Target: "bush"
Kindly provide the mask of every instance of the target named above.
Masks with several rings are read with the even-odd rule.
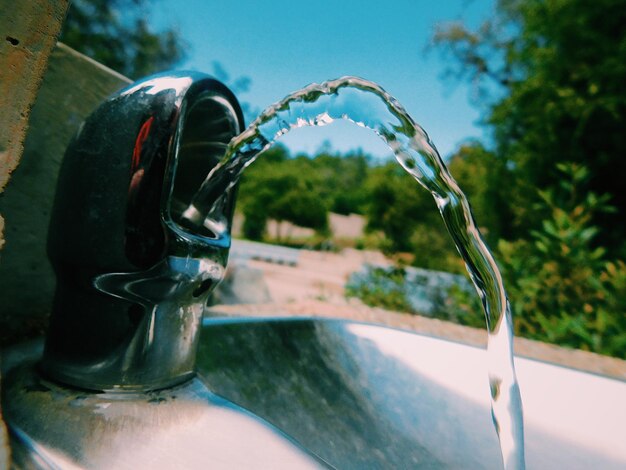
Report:
[[[346,285],[345,290],[346,297],[355,297],[360,299],[367,305],[402,312],[415,313],[410,304],[405,293],[405,270],[401,268],[391,268],[371,267],[364,272],[353,274]]]
[[[541,203],[535,210],[548,214],[540,230],[532,232],[530,240],[502,241],[498,245],[504,278],[515,316],[515,332],[521,336],[610,355],[626,357],[626,265],[621,261],[608,261],[604,248],[593,246],[599,230],[591,221],[595,213],[613,211],[606,196],[598,196],[591,192],[585,195],[578,193],[588,178],[587,169],[573,164],[561,164],[558,168],[563,177],[559,187],[539,192]]]
[[[461,274],[465,272],[464,263],[454,245],[453,241],[448,232],[441,217],[437,214],[438,218],[428,225],[420,225],[416,227],[411,237],[411,243],[415,257],[412,265],[431,270],[443,271],[457,274]]]
[[[466,311],[461,309],[450,299],[448,292],[452,287],[461,291],[471,291],[471,285],[461,276],[448,273],[409,267],[393,267],[385,268],[366,265],[365,269],[351,275],[346,286],[346,297],[358,297],[367,305],[379,307],[390,310],[422,315],[466,324],[470,321],[459,317],[466,315]],[[477,316],[479,322],[482,317]]]
[[[543,217],[540,230],[531,232],[529,239],[498,242],[498,251],[502,272],[513,310],[515,331],[517,335],[570,347],[626,358],[626,263],[620,260],[608,260],[605,249],[594,244],[599,230],[593,223],[594,214],[613,211],[606,196],[598,196],[592,192],[582,192],[588,177],[586,168],[573,164],[562,164],[557,167],[562,179],[558,187],[539,192],[540,203],[531,210]],[[347,285],[346,294],[360,298],[366,304],[404,312],[428,314],[434,317],[474,327],[486,327],[479,299],[474,290],[467,288],[460,282],[453,282],[447,286],[441,283],[434,287],[416,275],[408,277],[405,268],[371,268],[365,272],[353,276]],[[427,296],[433,307],[430,312],[417,312],[411,301],[411,289],[419,285],[428,289]]]

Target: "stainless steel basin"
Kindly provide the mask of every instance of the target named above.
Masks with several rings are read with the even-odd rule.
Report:
[[[36,372],[24,365],[36,360],[42,349],[31,345],[20,358],[14,351],[5,358],[5,373],[10,372],[3,395],[3,410],[12,426],[14,454],[29,465],[43,462],[42,468],[72,468],[78,463],[87,468],[269,468],[309,468],[328,465],[341,469],[431,468],[497,469],[502,467],[497,437],[491,421],[485,350],[377,325],[337,320],[305,319],[243,319],[207,319],[203,322],[197,362],[198,378],[186,385],[133,397],[66,389],[33,378]],[[626,382],[516,357],[525,415],[526,457],[528,469],[626,469]],[[84,436],[69,447],[64,436]],[[60,453],[58,448],[71,449],[72,455]],[[14,424],[25,423],[27,429]]]
[[[491,420],[485,350],[380,326],[337,320],[293,319],[289,320],[209,319],[204,322],[197,369],[211,390],[272,423],[309,450],[338,468],[453,468],[476,469],[501,468],[498,440]],[[522,358],[515,358],[524,406],[527,468],[532,469],[626,469],[626,382],[611,379]]]

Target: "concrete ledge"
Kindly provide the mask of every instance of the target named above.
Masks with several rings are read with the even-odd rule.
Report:
[[[410,330],[418,333],[480,347],[486,347],[487,334],[485,330],[463,326],[441,320],[405,313],[395,312],[365,306],[357,302],[348,302],[343,305],[311,300],[282,304],[232,305],[217,305],[210,308],[208,316],[243,316],[266,317],[302,316],[313,317],[338,318],[349,320],[380,324],[395,328]],[[623,380],[626,380],[626,361],[589,352],[569,349],[528,339],[516,337],[515,342],[515,354],[524,357]]]

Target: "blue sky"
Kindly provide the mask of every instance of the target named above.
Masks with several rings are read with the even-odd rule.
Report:
[[[468,85],[441,80],[446,63],[437,51],[425,52],[436,23],[460,19],[475,26],[492,13],[493,0],[388,0],[384,2],[345,0],[303,2],[283,0],[210,0],[160,0],[151,15],[155,27],[175,24],[188,44],[187,59],[179,67],[213,73],[216,60],[231,76],[231,82],[241,76],[248,76],[252,82],[248,92],[239,94],[240,99],[261,110],[289,93],[309,84],[348,75],[356,75],[377,82],[400,101],[417,122],[423,126],[444,156],[450,154],[464,139],[483,136],[483,131],[478,125],[480,114],[469,102]],[[340,123],[322,128],[295,130],[281,140],[294,152],[302,151],[313,153],[327,140],[334,150],[343,151],[360,148],[375,155],[385,155],[390,152],[381,141],[370,132],[347,123]]]

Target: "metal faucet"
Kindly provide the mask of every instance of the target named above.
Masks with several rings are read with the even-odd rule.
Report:
[[[208,75],[185,72],[156,75],[138,82],[112,96],[87,119],[68,148],[61,167],[48,238],[48,253],[58,279],[50,325],[41,361],[38,349],[27,345],[3,371],[2,408],[9,429],[14,468],[250,468],[320,468],[326,464],[290,440],[275,427],[212,392],[202,378],[195,376],[195,364],[204,307],[211,291],[223,277],[230,245],[229,238],[212,232],[210,223],[189,225],[183,216],[199,186],[221,158],[229,141],[243,129],[243,113],[234,95],[222,84]],[[228,228],[232,217],[236,187],[220,196],[220,209]]]
[[[205,177],[218,161],[230,139],[243,129],[242,111],[235,97],[223,84],[206,75],[184,72],[157,75],[134,84],[111,97],[86,120],[69,146],[61,167],[48,238],[48,252],[57,277],[57,287],[41,370],[45,376],[68,385],[93,390],[151,390],[164,388],[184,381],[193,375],[201,318],[208,295],[223,276],[229,245],[201,226],[191,230],[185,227],[181,215]],[[231,218],[235,196],[232,190],[226,197],[226,215]]]

